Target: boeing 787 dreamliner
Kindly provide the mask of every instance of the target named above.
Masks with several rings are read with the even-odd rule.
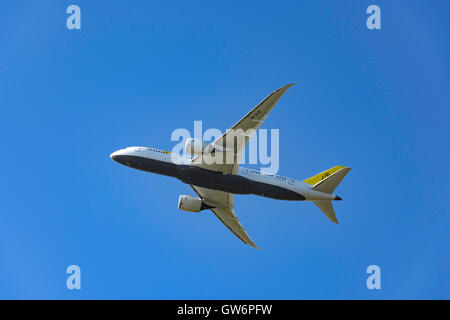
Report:
[[[129,167],[145,171],[174,177],[191,186],[198,198],[188,195],[179,195],[178,209],[191,212],[199,212],[203,210],[211,210],[224,225],[241,240],[246,244],[257,248],[241,224],[234,211],[234,194],[253,194],[278,200],[311,201],[334,223],[338,223],[331,201],[342,199],[333,193],[335,189],[351,168],[343,166],[335,166],[303,181],[262,172],[245,168],[240,166],[240,160],[247,144],[252,135],[259,128],[275,105],[286,91],[295,84],[289,84],[273,92],[224,134],[210,144],[191,138],[186,140],[185,155],[178,154],[147,147],[130,147],[116,151],[109,156],[114,160]],[[228,161],[216,161],[224,158]]]

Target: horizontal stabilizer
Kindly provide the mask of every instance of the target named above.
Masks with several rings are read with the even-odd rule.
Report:
[[[315,200],[317,201],[313,201],[316,206],[333,222],[337,224],[338,224],[338,221],[335,214],[334,209],[331,203],[331,200]]]

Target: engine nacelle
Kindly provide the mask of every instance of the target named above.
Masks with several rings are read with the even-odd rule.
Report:
[[[209,144],[201,140],[193,138],[189,138],[186,140],[185,149],[185,153],[187,153],[197,155],[208,153],[207,150],[211,148],[207,148]]]
[[[178,203],[178,208],[181,210],[191,212],[199,212],[206,209],[210,209],[211,207],[207,205],[200,199],[187,195],[180,195]]]

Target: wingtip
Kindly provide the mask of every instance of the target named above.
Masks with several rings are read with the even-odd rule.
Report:
[[[286,88],[287,89],[295,85],[297,83],[294,82],[289,84],[288,84],[281,88]]]
[[[287,89],[288,89],[296,84],[295,82],[293,83],[291,83],[284,86],[275,91],[275,92],[279,92],[279,91],[283,90],[284,93]]]
[[[261,250],[263,250],[257,246],[253,241],[248,241],[250,242],[246,242],[246,244],[256,249]]]
[[[335,218],[329,218],[329,220],[335,224],[339,224],[338,220],[336,219],[338,218],[333,217]]]

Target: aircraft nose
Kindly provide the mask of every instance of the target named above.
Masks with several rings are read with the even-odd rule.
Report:
[[[121,154],[122,154],[121,151],[123,150],[119,150],[117,151],[116,151],[110,154],[110,158],[113,160],[118,162],[118,159]]]

